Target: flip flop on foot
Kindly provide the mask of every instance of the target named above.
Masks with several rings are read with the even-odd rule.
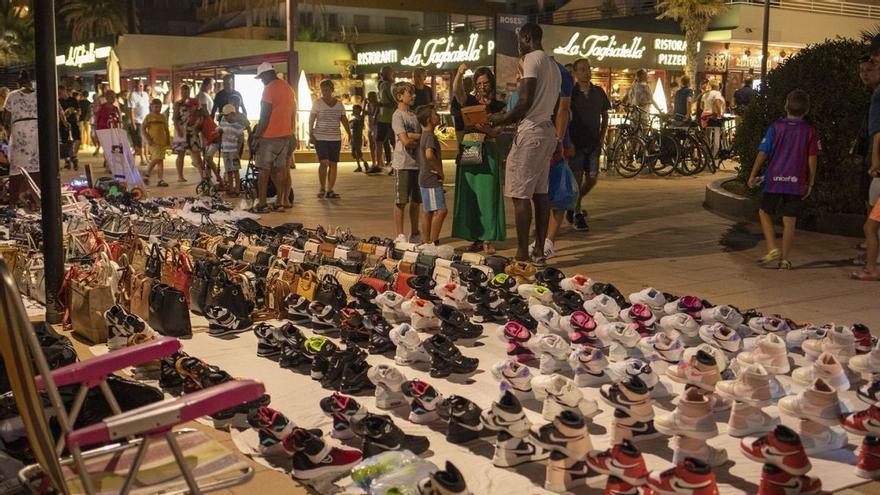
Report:
[[[855,280],[864,281],[880,281],[880,273],[876,273],[866,270],[862,270],[855,272],[851,273],[851,278]]]
[[[270,206],[263,204],[265,205],[256,205],[252,207],[249,211],[252,213],[267,213],[271,211],[269,207]]]
[[[779,248],[774,248],[761,258],[758,261],[759,264],[766,264],[778,261],[781,255]]]
[[[318,192],[317,195],[318,198],[325,198],[326,194],[326,192],[322,190]]]
[[[325,198],[328,199],[339,199],[340,197],[340,195],[339,194],[334,192],[335,191],[329,191],[325,194]]]

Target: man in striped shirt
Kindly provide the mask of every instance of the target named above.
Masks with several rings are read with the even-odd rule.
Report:
[[[787,95],[785,108],[788,116],[771,124],[758,148],[758,153],[749,178],[749,187],[756,187],[758,183],[757,175],[766,161],[767,165],[764,175],[764,188],[759,213],[762,229],[769,252],[759,260],[762,265],[778,261],[778,269],[791,269],[789,255],[793,242],[796,220],[802,207],[803,199],[810,195],[815,181],[817,162],[820,146],[816,130],[802,119],[810,109],[809,95],[798,88]],[[773,220],[775,215],[783,216],[783,231],[782,252],[777,248]]]

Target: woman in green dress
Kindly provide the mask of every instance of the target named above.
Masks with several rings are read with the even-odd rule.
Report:
[[[497,132],[489,127],[476,129],[466,128],[464,133],[477,132],[486,134],[483,146],[483,163],[478,165],[464,165],[460,163],[461,152],[459,152],[456,173],[452,236],[472,241],[471,251],[485,251],[488,255],[495,252],[493,242],[506,240],[506,230],[501,162],[495,140]],[[453,82],[453,95],[459,107],[485,105],[488,114],[502,112],[506,105],[495,98],[495,76],[488,67],[477,68],[473,75],[474,87],[473,94],[466,94],[462,80],[467,67],[463,63],[458,69]]]

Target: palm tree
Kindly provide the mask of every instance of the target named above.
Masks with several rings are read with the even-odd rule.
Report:
[[[12,0],[0,0],[0,66],[32,60],[34,56],[34,27],[32,14],[29,9]]]
[[[657,19],[669,18],[679,21],[686,38],[686,60],[685,73],[690,77],[692,81],[696,81],[696,76],[698,45],[707,31],[712,18],[724,12],[728,8],[723,0],[662,0],[656,6],[657,10],[661,12]]]
[[[74,41],[86,41],[103,36],[124,34],[129,31],[130,20],[134,20],[134,30],[137,30],[137,16],[130,16],[130,3],[135,0],[64,0],[57,10],[69,27]]]

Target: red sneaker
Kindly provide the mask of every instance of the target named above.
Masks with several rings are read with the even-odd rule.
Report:
[[[757,462],[772,464],[790,474],[797,475],[805,475],[811,468],[811,464],[798,434],[784,425],[780,425],[763,437],[748,437],[743,439],[740,444],[741,450],[748,458]]]
[[[639,486],[643,485],[648,474],[645,462],[641,453],[630,440],[625,440],[604,451],[592,451],[587,454],[586,461],[590,468],[602,474],[615,477],[621,480],[626,484],[634,486]]]
[[[863,478],[876,480],[880,480],[880,438],[868,436],[864,439],[861,446],[856,467],[856,475]]]
[[[873,348],[876,339],[872,335],[869,328],[863,324],[857,324],[859,323],[853,325],[852,330],[855,338],[856,352],[859,354],[869,353]]]
[[[715,476],[709,465],[702,461],[692,458],[686,458],[682,462],[674,467],[661,472],[652,471],[647,478],[647,487],[657,495],[718,495],[718,489]]]
[[[310,432],[301,428],[296,428],[283,440],[284,448],[289,452],[293,452],[292,475],[295,479],[306,480],[313,479],[321,476],[342,475],[349,472],[363,457],[361,451],[356,449],[334,447],[324,442],[322,438],[317,436]]]
[[[849,432],[858,435],[880,437],[880,408],[876,404],[870,406],[865,410],[845,415],[841,420],[843,427]]]
[[[639,495],[639,488],[628,483],[615,476],[609,476],[607,480],[605,490],[603,495]],[[646,490],[643,495],[651,495]]]
[[[813,495],[821,491],[821,480],[814,477],[793,475],[786,472],[771,464],[766,464],[763,466],[757,495]]]

